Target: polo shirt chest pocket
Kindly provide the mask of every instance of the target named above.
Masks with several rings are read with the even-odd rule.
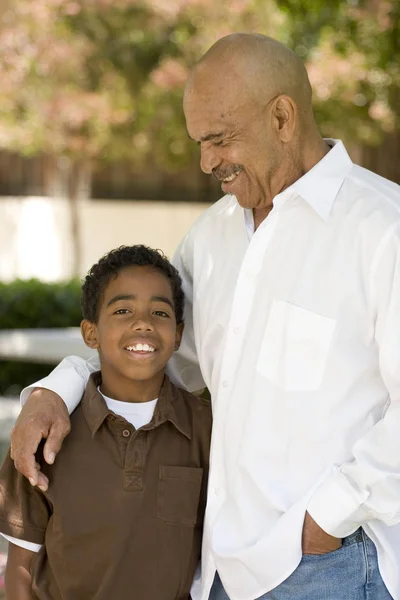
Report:
[[[272,305],[263,338],[257,362],[257,371],[278,387],[289,392],[296,392],[313,391],[319,389],[322,383],[336,323],[335,319],[314,312],[281,300],[275,300]]]
[[[157,496],[157,517],[170,524],[181,525],[192,527],[196,525],[203,473],[203,468],[188,467],[168,466],[161,465],[159,468],[159,474]]]

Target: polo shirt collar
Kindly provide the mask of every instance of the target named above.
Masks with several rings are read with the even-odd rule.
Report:
[[[191,439],[191,429],[189,421],[187,408],[181,391],[172,384],[167,375],[165,375],[154,414],[154,426],[157,426],[167,421],[171,422],[181,433],[189,439]]]
[[[93,437],[108,416],[112,416],[115,414],[108,408],[104,399],[97,389],[101,382],[101,373],[99,372],[92,373],[88,381],[82,400],[82,408],[85,418]]]
[[[335,199],[346,177],[353,166],[353,164],[343,144],[340,140],[326,139],[325,141],[331,146],[331,150],[309,171],[293,184],[291,188],[309,204],[320,217],[326,221],[329,217]]]
[[[191,429],[185,402],[179,389],[172,385],[167,375],[165,375],[152,421],[142,429],[151,429],[169,420],[184,436],[191,440]],[[104,399],[97,389],[101,382],[101,371],[91,374],[82,401],[82,410],[93,437],[99,429],[108,416],[115,418],[115,414],[108,408]]]

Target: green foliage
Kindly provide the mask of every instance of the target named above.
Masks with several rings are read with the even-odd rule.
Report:
[[[15,361],[0,361],[0,396],[7,397],[14,397],[19,395],[22,390],[26,387],[48,375],[54,367],[54,365],[27,363]]]
[[[282,39],[306,61],[314,93],[314,104],[317,121],[324,135],[343,138],[349,143],[373,145],[380,142],[385,134],[398,130],[400,113],[400,3],[396,0],[332,0],[328,2],[321,0],[277,0],[277,6],[285,15],[287,27]]]
[[[73,281],[65,283],[55,283],[49,284],[34,280],[25,281],[18,280],[8,284],[0,283],[0,329],[52,328],[78,326],[81,320],[80,301],[80,281]],[[17,394],[25,386],[45,376],[53,369],[55,365],[34,364],[12,361],[0,361],[0,395]]]
[[[76,280],[64,283],[46,283],[33,279],[31,280],[17,280],[11,283],[0,283],[0,329],[45,328],[79,326],[81,318],[80,303],[80,282]]]
[[[295,50],[306,62],[314,89],[314,103],[319,124],[324,134],[344,137],[354,143],[376,144],[385,133],[397,131],[400,113],[400,2],[396,0],[221,0],[177,0],[173,2],[156,0],[36,0],[14,0],[0,31],[0,80],[0,147],[28,154],[42,152],[55,155],[66,155],[75,160],[92,159],[103,161],[131,159],[139,169],[142,161],[151,161],[176,170],[194,160],[196,149],[186,136],[182,111],[182,94],[185,81],[191,66],[214,41],[225,34],[236,31],[260,32],[281,40]]]

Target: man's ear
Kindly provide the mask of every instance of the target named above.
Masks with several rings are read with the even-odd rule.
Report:
[[[273,112],[274,126],[280,140],[285,143],[290,142],[293,136],[297,117],[297,107],[293,100],[289,96],[283,95],[277,98],[273,108]]]
[[[96,324],[90,321],[86,320],[82,320],[80,327],[81,327],[81,334],[84,341],[87,346],[93,349],[98,349],[99,345],[97,338],[97,329]]]
[[[176,328],[175,341],[175,346],[174,350],[176,351],[179,349],[183,333],[184,327],[184,322],[182,322],[178,324]]]

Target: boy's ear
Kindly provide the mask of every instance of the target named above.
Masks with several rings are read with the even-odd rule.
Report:
[[[179,349],[181,341],[184,328],[184,322],[182,322],[177,325],[176,329],[175,342],[175,346],[174,350],[176,351]]]
[[[81,327],[81,334],[84,341],[87,346],[93,349],[97,349],[99,346],[97,339],[97,328],[95,324],[90,321],[86,320],[82,320],[80,327]]]

